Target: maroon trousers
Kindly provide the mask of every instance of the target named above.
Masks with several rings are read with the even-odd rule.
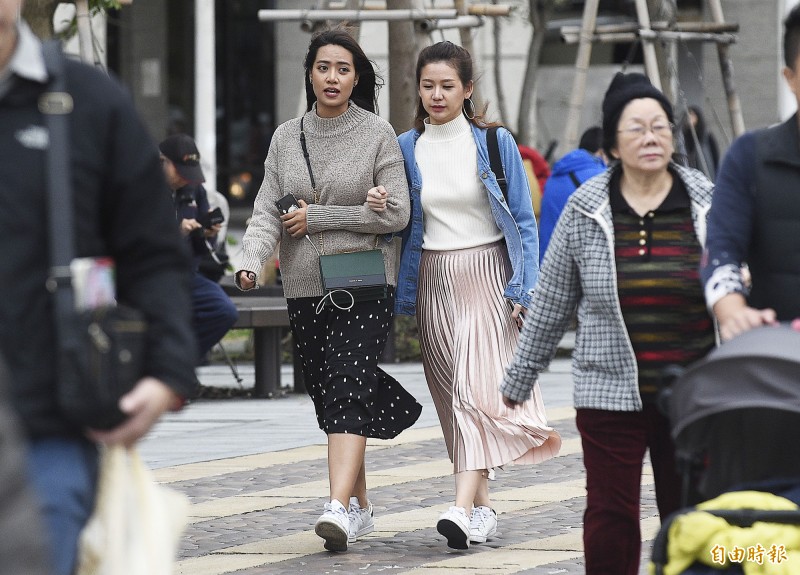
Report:
[[[643,459],[648,448],[653,469],[658,510],[662,520],[679,508],[681,499],[681,482],[676,470],[674,449],[668,420],[651,405],[646,405],[642,412],[618,412],[589,409],[577,409],[576,423],[581,436],[587,479],[587,506],[584,516],[584,547],[587,575],[638,575],[641,550],[640,515],[640,490]]]

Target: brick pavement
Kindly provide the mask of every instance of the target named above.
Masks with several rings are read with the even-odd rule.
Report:
[[[574,412],[568,405],[569,389],[563,390],[565,369],[550,382],[559,388],[542,385],[550,419],[565,441],[560,456],[537,466],[508,467],[491,483],[492,497],[499,516],[498,537],[463,552],[449,550],[434,528],[437,518],[453,501],[453,480],[440,429],[427,418],[392,441],[369,441],[367,459],[367,475],[376,518],[376,531],[351,546],[346,555],[325,552],[312,527],[328,496],[325,438],[317,428],[309,429],[300,445],[283,449],[254,448],[251,436],[237,452],[235,436],[282,411],[282,420],[312,410],[305,397],[237,405],[230,400],[218,400],[194,407],[199,411],[212,408],[218,417],[205,424],[223,445],[227,441],[229,456],[220,457],[197,443],[193,453],[169,453],[170,444],[186,451],[188,442],[182,441],[180,429],[190,424],[192,410],[161,425],[143,451],[160,481],[188,494],[193,503],[192,516],[181,543],[177,573],[190,575],[325,573],[363,574],[394,573],[436,575],[447,573],[548,575],[584,573],[582,562],[581,525],[585,491],[579,439],[574,423]],[[644,468],[642,517],[647,540],[654,535],[657,523],[648,465]],[[404,382],[431,411],[419,387],[420,373],[408,373]],[[650,546],[644,544],[642,574]],[[234,415],[256,407],[252,415]],[[159,451],[153,447],[156,443],[167,445]]]

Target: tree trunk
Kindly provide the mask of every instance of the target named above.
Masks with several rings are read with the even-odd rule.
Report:
[[[415,113],[416,95],[416,60],[417,56],[414,23],[409,20],[388,22],[389,36],[389,52],[390,122],[398,134],[412,128]],[[387,9],[404,10],[414,9],[413,0],[387,0]]]
[[[53,35],[53,18],[55,10],[58,4],[58,0],[26,0],[23,5],[22,12],[22,16],[30,26],[33,32],[41,39],[50,39]]]
[[[472,55],[473,64],[476,69],[476,76],[480,76],[480,71],[482,67],[476,57],[472,39],[472,33],[470,28],[459,28],[460,45],[464,48]],[[471,97],[476,106],[477,111],[483,110],[483,102],[478,85],[479,84],[475,83]],[[453,4],[459,15],[468,15],[468,10],[467,2],[463,0],[454,0]]]
[[[94,63],[94,51],[89,6],[88,0],[75,0],[76,8],[76,16],[80,57],[83,62]]]
[[[494,72],[495,88],[499,118],[502,123],[506,123],[507,114],[505,97],[502,79],[502,60],[501,21],[499,17],[493,17],[493,24],[494,60]],[[497,4],[497,0],[492,0],[492,4]]]
[[[354,22],[349,22],[348,25],[351,29],[351,34],[356,41],[360,41],[361,21],[356,21]],[[360,0],[346,0],[345,5],[345,10],[356,10],[360,8]]]
[[[542,49],[545,40],[546,26],[549,14],[548,8],[542,0],[529,0],[529,20],[533,28],[529,46],[526,69],[522,87],[519,107],[517,132],[518,142],[524,145],[530,145],[532,140],[530,125],[531,110],[535,108],[534,91]]]

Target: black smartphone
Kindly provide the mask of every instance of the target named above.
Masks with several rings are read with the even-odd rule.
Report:
[[[215,225],[222,224],[225,220],[225,219],[220,207],[216,207],[208,213],[208,227],[211,227]]]
[[[300,207],[294,195],[290,193],[274,202],[279,212],[281,215],[286,214],[298,209]]]

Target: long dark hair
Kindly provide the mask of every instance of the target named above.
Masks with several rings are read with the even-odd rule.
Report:
[[[419,54],[416,67],[416,83],[419,90],[422,70],[426,65],[437,62],[444,62],[454,68],[463,86],[467,86],[470,82],[475,83],[472,58],[468,50],[449,41],[441,41],[425,48]],[[485,122],[485,114],[489,104],[486,104],[481,111],[475,109],[471,118],[463,111],[466,118],[474,125],[482,128],[499,125],[498,123]],[[424,121],[428,114],[423,105],[422,100],[418,94],[418,104],[413,127],[420,132],[424,131],[425,126]]]
[[[365,54],[361,47],[344,28],[337,28],[319,32],[313,35],[304,62],[304,77],[307,105],[306,111],[310,111],[317,100],[310,78],[311,73],[319,48],[328,45],[341,46],[352,53],[355,70],[358,76],[358,83],[354,86],[350,99],[360,107],[374,113],[378,114],[378,91],[383,85],[383,79],[376,73],[374,64]]]

